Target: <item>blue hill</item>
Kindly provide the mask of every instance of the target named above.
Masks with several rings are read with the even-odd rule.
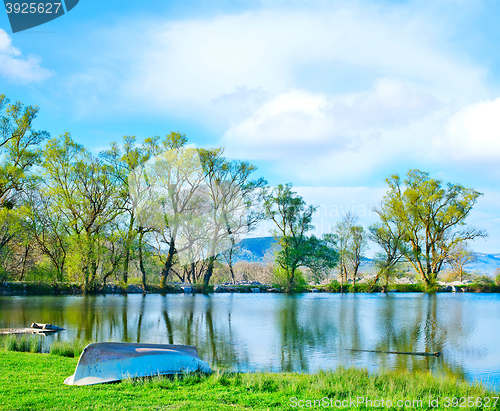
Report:
[[[254,238],[249,238],[241,240],[238,244],[238,247],[234,259],[235,262],[241,261],[256,262],[260,262],[264,261],[265,253],[271,252],[272,248],[276,245],[276,241],[274,237],[256,237]]]

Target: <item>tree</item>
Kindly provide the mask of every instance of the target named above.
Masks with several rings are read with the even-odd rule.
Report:
[[[57,139],[52,139],[48,141],[44,151],[43,162],[43,170],[46,195],[50,197],[52,206],[55,213],[62,215],[69,230],[69,265],[72,271],[78,276],[83,275],[85,290],[90,291],[95,287],[98,271],[104,251],[106,241],[109,236],[109,224],[117,218],[123,211],[124,200],[117,189],[109,166],[93,156],[80,145],[74,142],[68,133]]]
[[[228,249],[223,252],[223,256],[228,265],[231,276],[232,282],[235,283],[234,260],[235,255],[240,247],[239,242],[243,236],[247,235],[257,227],[258,223],[262,221],[266,218],[263,209],[264,196],[266,191],[267,181],[260,177],[258,180],[252,180],[242,185],[241,190],[240,202],[243,207],[243,212],[235,212],[231,213],[231,223],[228,219],[228,230],[230,245]],[[249,172],[251,167],[253,172],[256,168],[252,166],[247,166],[246,163],[239,163],[245,165]],[[235,162],[235,166],[237,167],[238,162]]]
[[[382,276],[385,280],[384,282],[383,291],[386,292],[391,275],[395,273],[395,270],[399,262],[403,260],[405,252],[405,245],[403,241],[404,233],[399,226],[386,223],[372,224],[369,228],[369,238],[383,249],[383,253],[378,253],[376,256],[376,264],[378,271],[374,280],[369,288],[370,291]]]
[[[338,265],[341,278],[341,292],[343,292],[343,284],[347,281],[349,272],[351,273],[353,284],[352,290],[354,291],[356,280],[361,262],[367,247],[367,235],[362,226],[356,225],[357,221],[357,217],[349,211],[343,218],[341,222],[337,223],[333,230],[333,233],[329,233],[324,236],[325,240],[337,249],[339,256],[339,260]]]
[[[333,228],[333,232],[325,234],[323,238],[333,247],[338,251],[338,261],[337,266],[340,274],[341,284],[340,292],[343,292],[344,284],[346,281],[347,283],[349,258],[348,254],[349,246],[350,225],[348,215]]]
[[[324,241],[312,236],[308,238],[307,233],[314,228],[312,224],[312,216],[316,209],[313,205],[307,206],[304,200],[292,190],[292,184],[280,185],[265,195],[264,207],[266,216],[274,222],[277,228],[274,232],[276,239],[280,246],[275,262],[286,272],[287,280],[285,291],[289,292],[293,291],[295,284],[295,273],[298,267],[304,266],[317,271],[334,267],[337,261],[337,253]]]
[[[461,242],[487,236],[485,231],[474,228],[467,228],[464,221],[477,201],[482,194],[472,189],[468,189],[458,184],[447,183],[445,186],[441,181],[430,178],[428,173],[417,170],[410,170],[407,175],[407,179],[402,182],[398,175],[394,175],[385,180],[390,188],[384,197],[380,209],[375,210],[380,217],[384,225],[392,227],[404,233],[403,241],[407,246],[404,250],[405,257],[420,275],[430,291],[434,290],[436,286],[436,279],[452,248]]]
[[[30,225],[29,231],[42,253],[48,257],[54,267],[56,274],[56,280],[62,282],[64,278],[68,248],[69,227],[67,225],[67,221],[62,213],[59,213],[52,200],[47,188],[40,184],[31,189],[28,193],[27,221]]]
[[[171,132],[161,143],[158,137],[146,140],[145,144],[149,160],[142,165],[133,170],[129,177],[129,182],[131,193],[138,218],[137,224],[145,231],[152,228],[157,232],[161,239],[161,244],[158,251],[161,255],[166,251],[161,274],[161,287],[165,287],[167,278],[174,263],[174,255],[186,252],[189,247],[181,236],[181,230],[192,210],[199,208],[204,200],[200,187],[204,182],[204,174],[197,149],[184,147],[187,140],[183,134]]]
[[[453,246],[449,252],[447,257],[447,261],[451,266],[454,272],[454,274],[458,276],[460,282],[462,282],[465,271],[465,266],[475,261],[475,257],[472,251],[467,243],[463,242],[459,242]]]
[[[249,233],[263,217],[263,213],[260,207],[261,202],[267,182],[263,179],[252,180],[251,176],[258,168],[244,161],[229,161],[224,158],[222,149],[215,149],[209,150],[199,149],[200,157],[205,174],[206,188],[206,195],[210,205],[209,212],[204,215],[206,219],[204,223],[207,232],[206,253],[208,259],[207,268],[203,277],[203,287],[206,292],[213,271],[215,262],[220,254],[227,250],[232,255],[237,240],[240,236]],[[234,273],[232,275],[234,281]]]
[[[0,201],[0,255],[4,254],[3,250],[14,237],[19,234],[19,230],[23,223],[22,211],[20,208],[23,201],[23,193],[25,189],[35,178],[30,172],[31,168],[40,160],[40,149],[36,147],[45,139],[49,137],[49,133],[45,131],[38,131],[33,128],[33,123],[39,110],[37,106],[24,106],[21,102],[12,103],[2,94],[0,98]]]
[[[351,242],[350,247],[348,251],[348,256],[350,260],[352,269],[352,273],[353,285],[352,290],[355,291],[356,280],[362,260],[366,251],[367,247],[367,234],[362,226],[353,225],[350,230],[351,236]]]
[[[136,136],[123,136],[123,149],[116,143],[111,143],[111,148],[100,153],[101,159],[110,166],[110,172],[115,182],[114,182],[123,200],[124,208],[124,212],[123,216],[125,220],[122,224],[117,225],[117,229],[124,228],[123,239],[123,256],[119,256],[119,262],[122,262],[122,281],[127,284],[133,242],[140,231],[144,231],[144,228],[139,229],[136,225],[136,219],[135,208],[130,193],[129,180],[129,176],[131,172],[144,164],[148,159],[150,153],[143,148],[135,146]],[[113,265],[115,271],[118,267],[117,265]],[[142,234],[140,244],[142,244],[142,239],[144,234]]]
[[[20,101],[13,104],[9,104],[9,100],[4,95],[0,95],[0,153],[2,156],[2,161],[0,167],[0,206],[10,208],[15,202],[14,195],[22,190],[26,184],[32,178],[28,173],[32,166],[39,160],[40,154],[40,149],[36,147],[44,140],[49,137],[48,131],[37,131],[33,129],[33,123],[40,108],[31,106],[24,106]]]

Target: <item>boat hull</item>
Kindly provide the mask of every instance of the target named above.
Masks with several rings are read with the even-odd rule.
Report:
[[[161,375],[168,375],[198,371],[207,373],[211,372],[210,366],[199,358],[196,347],[180,345],[154,344],[130,343],[109,342],[89,344],[82,353],[75,371],[75,374],[65,379],[64,383],[68,385],[88,385],[118,381],[128,378],[147,377]]]

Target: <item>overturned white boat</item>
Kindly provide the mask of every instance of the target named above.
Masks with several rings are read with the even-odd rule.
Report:
[[[210,366],[199,358],[196,347],[192,346],[178,345],[133,343],[109,342],[88,344],[79,359],[74,375],[65,379],[64,383],[68,385],[89,385],[122,380],[128,378],[144,377],[175,374],[197,371],[208,373],[212,371]]]

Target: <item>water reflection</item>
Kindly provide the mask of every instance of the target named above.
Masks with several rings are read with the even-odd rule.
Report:
[[[430,296],[421,294],[349,295],[322,294],[293,296],[271,295],[220,294],[207,296],[199,295],[60,296],[0,297],[0,328],[24,327],[32,322],[47,322],[66,328],[63,332],[43,338],[45,350],[53,340],[121,341],[197,345],[201,357],[215,367],[244,371],[260,369],[309,372],[336,367],[340,365],[365,367],[371,370],[382,368],[432,371],[482,379],[500,388],[500,350],[497,344],[500,334],[500,298],[496,295],[463,295],[441,294]],[[443,352],[440,358],[408,355],[395,355],[349,351],[353,349],[412,352]]]

